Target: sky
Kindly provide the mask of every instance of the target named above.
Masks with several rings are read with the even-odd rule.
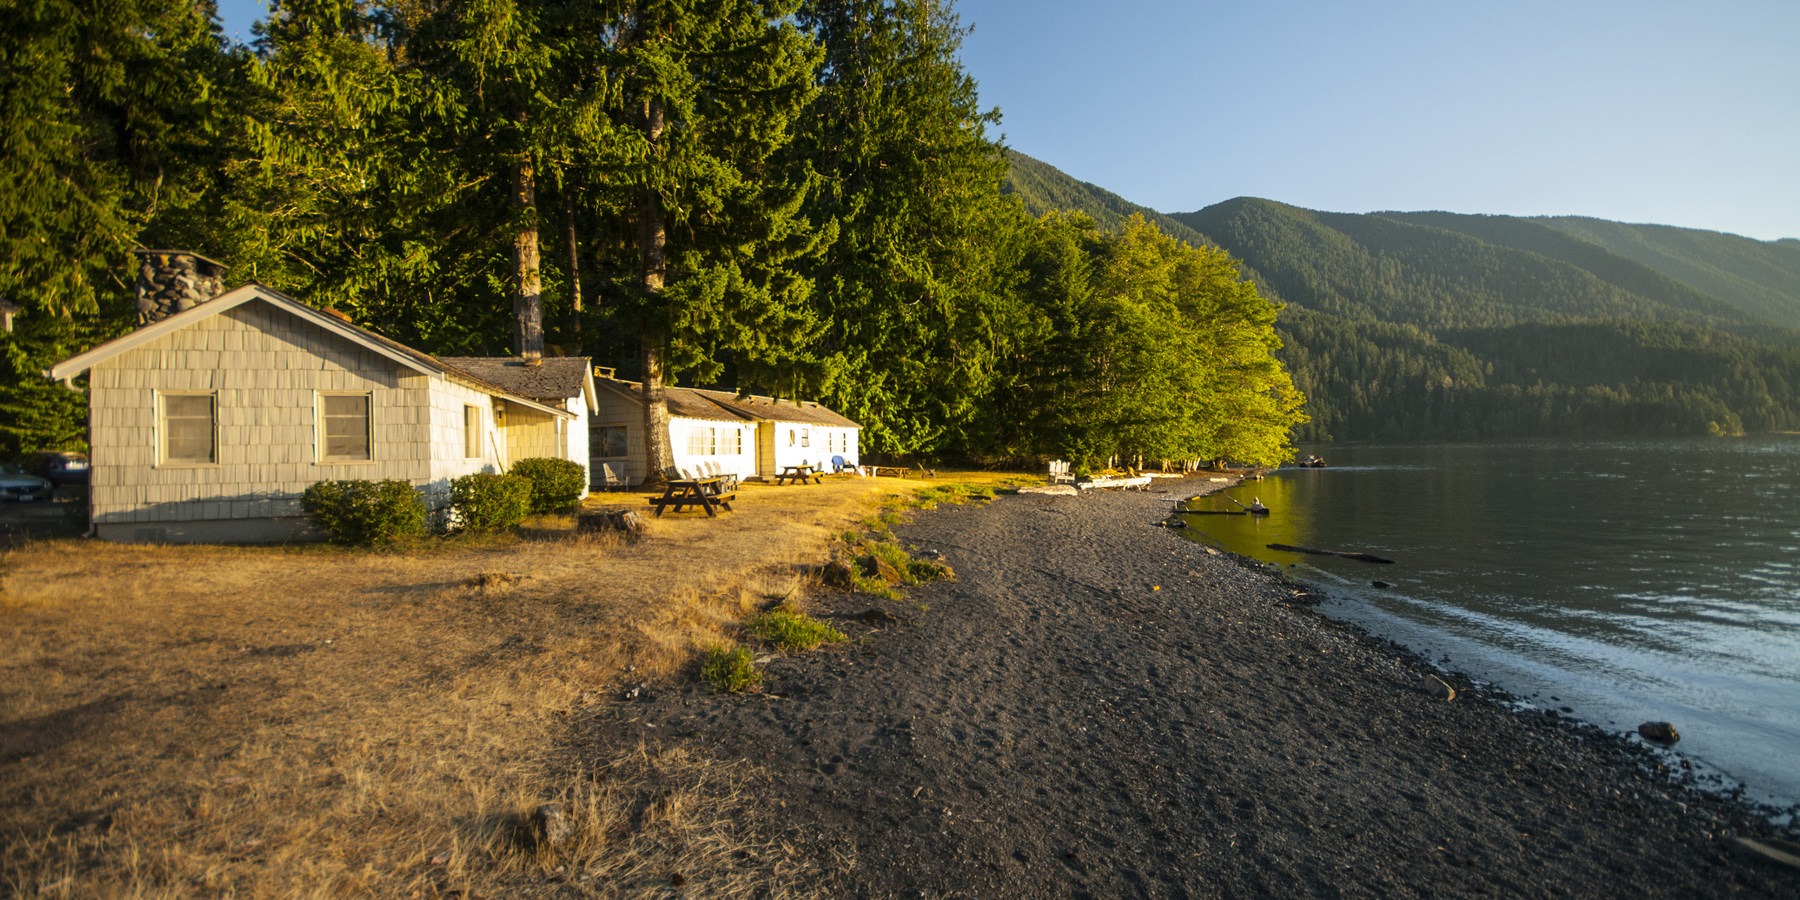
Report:
[[[983,106],[999,108],[1006,145],[1162,213],[1190,211],[1239,196],[1255,196],[1328,211],[1427,210],[1516,215],[1574,215],[1722,231],[1766,240],[1800,236],[1800,3],[1795,0],[1506,0],[1234,0],[1228,3],[1156,0],[960,0],[954,5],[969,33],[960,58],[979,84]],[[263,0],[219,0],[227,32],[248,40],[250,22],[264,13]]]

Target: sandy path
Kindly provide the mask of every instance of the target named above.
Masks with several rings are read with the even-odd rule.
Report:
[[[1729,854],[1726,835],[1763,826],[1724,803],[1688,793],[1645,771],[1646,753],[1541,714],[1514,713],[1469,691],[1449,704],[1419,689],[1425,663],[1297,607],[1292,586],[1151,526],[1175,495],[1006,496],[986,508],[943,508],[898,531],[905,542],[942,551],[959,581],[920,589],[898,605],[851,594],[829,603],[825,613],[860,641],[771,665],[768,697],[714,697],[694,687],[607,709],[585,730],[596,745],[683,742],[757,764],[771,776],[755,806],[823,875],[806,888],[826,896],[1793,896],[1795,875]],[[873,630],[855,616],[876,606],[901,618]]]

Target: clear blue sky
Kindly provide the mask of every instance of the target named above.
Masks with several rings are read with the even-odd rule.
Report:
[[[1000,107],[1007,144],[1077,177],[1164,212],[1189,211],[1244,194],[1333,211],[1441,209],[1467,213],[1568,214],[1726,231],[1758,238],[1800,237],[1800,0],[1506,0],[1233,0],[1227,3],[1162,0],[959,0],[955,7],[972,32],[961,55],[987,106]],[[219,0],[229,33],[249,38],[249,23],[266,8],[262,0]]]

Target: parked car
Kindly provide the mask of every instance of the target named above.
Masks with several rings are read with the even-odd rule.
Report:
[[[50,481],[55,485],[86,484],[89,479],[89,459],[85,453],[69,451],[47,451],[34,454],[27,460],[26,470]]]
[[[51,498],[55,487],[47,480],[11,467],[0,467],[0,499],[21,502],[45,501]]]

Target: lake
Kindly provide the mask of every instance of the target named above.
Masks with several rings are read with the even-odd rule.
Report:
[[[1286,469],[1217,497],[1195,500],[1195,509],[1235,510],[1227,495],[1248,504],[1256,496],[1274,511],[1270,517],[1190,515],[1189,536],[1277,566],[1330,595],[1320,608],[1545,708],[1558,709],[1613,731],[1632,731],[1642,721],[1668,720],[1679,728],[1681,753],[1746,785],[1752,798],[1781,805],[1800,803],[1800,436],[1733,439],[1327,447],[1328,469]],[[1389,566],[1270,550],[1268,543],[1373,554],[1396,561]]]

